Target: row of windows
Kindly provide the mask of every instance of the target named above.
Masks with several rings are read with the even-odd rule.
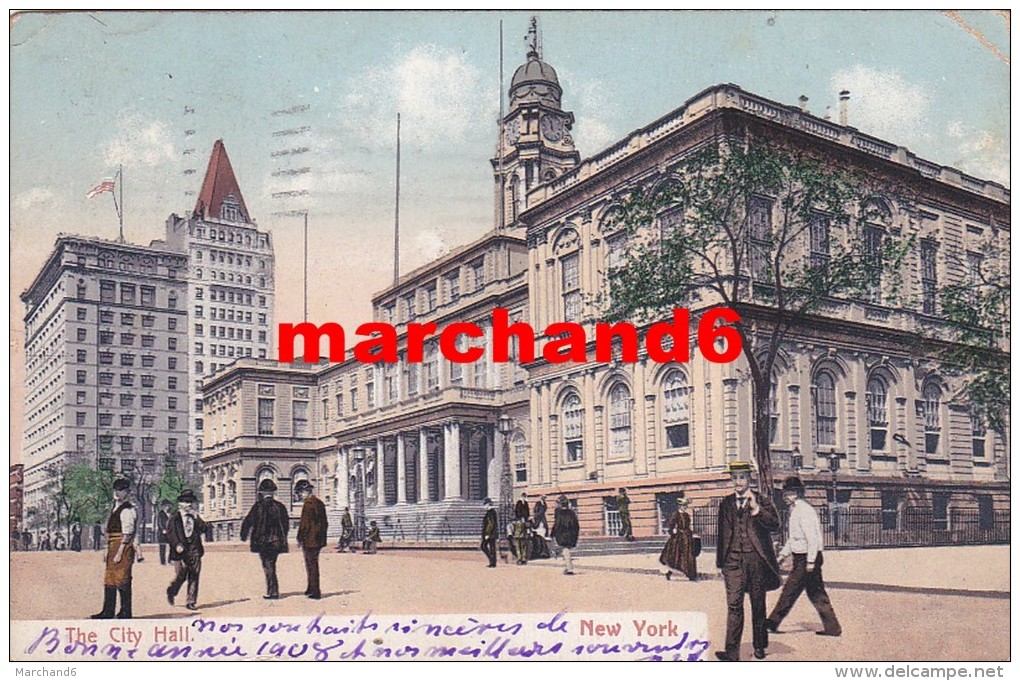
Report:
[[[268,236],[263,234],[257,234],[254,240],[250,234],[224,229],[218,229],[211,226],[208,231],[208,238],[212,241],[220,241],[259,248],[268,248],[269,244]],[[206,228],[198,227],[195,233],[198,238],[206,238]],[[235,204],[231,203],[225,198],[220,208],[229,210],[235,207]],[[239,219],[243,216],[238,213],[231,213],[232,217],[224,215],[224,219]],[[260,259],[260,266],[264,267],[265,261]]]
[[[120,326],[134,327],[136,322],[139,317],[133,313],[120,313]],[[100,324],[113,324],[116,318],[114,312],[109,310],[100,310]],[[155,328],[156,324],[156,316],[144,314],[140,316],[141,328]],[[167,330],[172,331],[177,330],[178,321],[176,316],[168,316],[167,321]],[[87,321],[87,308],[78,307],[76,315],[76,321]],[[79,329],[78,334],[79,340],[84,340],[85,336],[83,333],[84,329]],[[112,336],[111,340],[108,342],[112,343]]]
[[[398,300],[381,305],[380,321],[392,324],[409,321],[419,315],[429,315],[439,306],[440,294],[443,299],[443,305],[455,302],[460,299],[462,276],[464,291],[469,294],[479,290],[485,286],[485,257],[479,257],[461,268],[459,267],[444,274],[439,278],[426,283],[414,291],[402,295]]]
[[[231,290],[217,289],[210,289],[209,294],[209,300],[213,302],[224,302],[234,304],[240,304],[253,305],[253,295],[249,293],[235,292]],[[205,288],[200,286],[195,288],[195,300],[201,300],[205,299]],[[259,307],[267,307],[267,298],[264,294],[258,296]],[[259,282],[259,287],[265,287],[265,279],[260,277]],[[250,285],[250,281],[246,282]]]
[[[100,454],[113,454],[115,443],[120,453],[132,453],[136,451],[135,444],[136,436],[119,436],[115,439],[114,435],[100,435],[98,439]],[[136,439],[140,440],[142,453],[156,453],[155,444],[155,438],[147,436]],[[99,456],[99,470],[115,470],[115,458]],[[178,438],[168,438],[166,453],[169,457],[178,454]],[[85,435],[77,435],[76,440],[77,451],[86,453],[89,449],[88,440]],[[122,465],[122,471],[127,472],[134,470],[136,464],[134,460],[129,460],[129,468]]]
[[[101,365],[114,365],[115,355],[112,351],[100,351],[98,354],[98,363]],[[136,355],[132,353],[121,353],[119,359],[119,366],[131,367],[135,366],[136,359]],[[140,366],[144,368],[155,368],[156,355],[144,354],[140,358]],[[78,349],[75,356],[77,363],[90,363],[88,350],[82,349]],[[175,357],[167,357],[167,370],[176,370],[178,359]]]
[[[100,280],[100,303],[118,303],[128,305],[156,306],[156,288],[152,286],[137,285],[130,283],[121,282],[119,286],[120,294],[118,300],[117,291],[117,283],[110,280]],[[167,308],[176,309],[178,301],[178,295],[176,291],[168,291]],[[79,278],[77,286],[77,296],[83,299],[86,295],[86,282]]]
[[[156,383],[156,376],[147,374],[142,375],[138,377],[133,373],[121,373],[119,376],[119,385],[123,387],[134,387],[136,378],[140,378],[139,383],[143,388],[154,388]],[[98,375],[98,384],[102,386],[111,386],[115,384],[116,375],[112,372],[105,372],[101,371]],[[85,370],[76,370],[75,382],[79,385],[88,385],[88,372]],[[178,378],[170,375],[167,379],[167,389],[176,390],[178,386]]]
[[[235,327],[229,327],[209,325],[209,337],[214,338],[222,338],[251,341],[253,337],[252,330]],[[204,328],[203,324],[196,323],[194,327],[194,332],[196,336],[200,337],[204,335]],[[257,334],[258,341],[263,343],[267,341],[267,331],[261,330]],[[196,347],[200,346],[202,344],[197,344]],[[201,355],[201,350],[197,352]]]
[[[253,280],[252,276],[239,273],[209,270],[208,275],[208,279],[212,281],[219,281],[238,285],[253,286]],[[199,266],[194,268],[194,278],[200,280],[206,279],[204,268]],[[264,277],[258,277],[256,281],[258,282],[258,288],[263,289],[267,288],[267,279]],[[242,302],[238,299],[242,294],[238,293],[235,298],[235,302]],[[251,304],[251,296],[245,295],[248,304]],[[263,300],[266,296],[260,296]]]
[[[221,251],[214,249],[210,249],[207,254],[201,249],[195,249],[195,262],[202,262],[217,263],[233,266],[253,267],[253,258],[248,255],[244,255]],[[266,261],[260,258],[259,263],[259,269],[266,269]],[[249,241],[250,246],[250,236]]]
[[[105,269],[116,269],[122,272],[140,273],[146,275],[157,275],[157,263],[150,257],[142,257],[139,263],[128,257],[123,257],[118,261],[109,253],[99,253],[97,260],[98,267]],[[78,267],[85,267],[88,261],[84,255],[78,255],[77,260]],[[177,275],[177,269],[173,267],[168,267],[168,276],[173,280]]]
[[[136,414],[119,414],[119,423],[121,427],[133,427],[137,419],[142,428],[155,428],[155,415],[143,415],[136,419]],[[114,423],[114,414],[107,412],[99,412],[96,424],[100,427],[112,427]],[[88,412],[75,412],[75,427],[85,427],[93,425],[88,422]],[[178,417],[169,415],[167,426],[169,430],[175,430],[178,425]],[[168,405],[168,409],[177,410],[176,398],[170,397],[169,401],[172,406]]]
[[[249,311],[234,310],[233,308],[223,308],[209,307],[209,319],[251,323],[253,314]],[[196,305],[194,309],[194,315],[196,319],[204,319],[204,309],[202,305]],[[268,318],[267,313],[258,313],[258,324],[265,325],[268,323]]]

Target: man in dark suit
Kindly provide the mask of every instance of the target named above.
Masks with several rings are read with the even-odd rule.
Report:
[[[160,503],[160,510],[157,516],[157,538],[159,547],[160,565],[165,565],[167,561],[167,535],[168,527],[171,515],[170,513],[171,505],[169,501],[165,500]]]
[[[196,610],[202,557],[204,553],[202,538],[207,526],[198,514],[195,508],[197,497],[190,489],[184,489],[178,497],[178,511],[170,518],[166,528],[166,540],[169,544],[169,558],[175,569],[175,576],[166,591],[168,604],[174,605],[174,600],[183,584],[187,581],[187,600],[186,607],[190,610]]]
[[[320,551],[326,544],[326,539],[328,524],[325,506],[313,493],[313,486],[306,480],[302,480],[297,483],[295,490],[303,502],[301,517],[296,539],[298,543],[302,548],[307,576],[307,586],[305,594],[310,598],[318,600],[322,598],[320,585],[319,556]]]
[[[250,538],[250,551],[259,554],[266,581],[266,593],[262,598],[269,599],[279,599],[279,585],[276,570],[277,555],[290,551],[287,539],[289,528],[289,516],[287,508],[281,503],[275,500],[274,496],[278,488],[274,481],[267,478],[260,482],[258,489],[261,498],[255,503],[242,523],[240,537],[243,542]]]
[[[490,498],[486,498],[483,503],[486,511],[483,521],[483,526],[481,536],[481,548],[488,559],[488,568],[494,568],[497,566],[497,559],[496,542],[498,530],[498,522],[497,513]]]
[[[766,629],[766,592],[779,588],[781,582],[779,570],[770,533],[780,528],[779,516],[771,500],[750,489],[751,467],[747,462],[733,462],[729,466],[734,492],[723,499],[718,512],[718,543],[716,559],[717,567],[721,569],[726,590],[728,611],[725,650],[715,652],[716,657],[723,661],[738,661],[744,622],[744,594],[748,594],[751,602],[754,657],[764,660],[768,643],[768,633]]]

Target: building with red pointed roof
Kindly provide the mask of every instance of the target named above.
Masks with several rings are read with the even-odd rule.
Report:
[[[166,222],[166,241],[168,248],[188,253],[189,354],[188,371],[191,398],[189,402],[189,451],[200,458],[207,425],[203,416],[202,385],[206,377],[242,357],[267,358],[272,354],[274,331],[275,259],[271,234],[259,228],[249,212],[223,140],[215,140],[202,185],[192,212],[184,217],[171,215]],[[227,429],[227,424],[208,424],[209,429]],[[206,499],[206,504],[224,503],[224,498]]]

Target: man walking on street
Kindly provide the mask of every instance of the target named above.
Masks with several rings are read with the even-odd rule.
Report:
[[[490,498],[486,498],[483,503],[486,512],[483,521],[483,525],[481,537],[481,548],[488,559],[488,568],[495,568],[497,565],[497,556],[496,545],[498,524],[497,513]]]
[[[157,516],[157,537],[159,548],[160,565],[165,565],[167,561],[167,546],[168,540],[167,535],[170,518],[170,513],[171,505],[169,501],[163,500],[160,505],[160,510]],[[177,501],[180,502],[180,496]]]
[[[169,543],[169,559],[175,570],[175,576],[166,591],[168,603],[172,606],[175,598],[183,584],[187,580],[187,598],[186,607],[190,610],[196,610],[202,559],[204,552],[202,538],[207,525],[198,514],[195,508],[197,497],[190,489],[184,489],[178,497],[178,510],[168,522],[164,540]],[[164,502],[164,507],[168,506],[168,502]]]
[[[243,542],[250,537],[250,551],[259,554],[266,581],[266,593],[262,598],[269,599],[279,599],[279,586],[276,569],[278,555],[289,551],[287,539],[289,527],[289,520],[287,508],[274,498],[278,486],[269,478],[261,481],[258,488],[261,498],[254,504],[242,524],[240,537]]]
[[[718,546],[716,560],[717,566],[722,572],[727,598],[727,623],[725,650],[715,652],[716,657],[723,661],[740,661],[740,644],[744,623],[744,595],[748,594],[751,603],[754,658],[765,659],[768,645],[768,635],[765,622],[766,592],[779,588],[781,581],[770,532],[780,529],[779,515],[770,499],[750,489],[751,467],[747,462],[732,462],[729,466],[734,492],[720,502],[717,528]]]
[[[313,493],[313,486],[306,479],[297,483],[296,492],[303,501],[301,517],[297,535],[297,542],[302,547],[307,577],[307,587],[305,593],[309,598],[317,600],[322,598],[320,585],[319,556],[320,551],[326,544],[326,539],[328,524],[325,506]]]
[[[338,552],[344,552],[350,549],[353,553],[354,529],[354,524],[351,516],[349,507],[345,507],[341,521],[341,532],[338,544]]]
[[[791,476],[783,484],[783,500],[790,507],[788,540],[780,552],[780,561],[792,555],[793,565],[779,598],[765,624],[769,631],[778,633],[779,626],[790,611],[802,592],[806,589],[808,597],[820,616],[824,630],[815,633],[821,635],[838,637],[843,632],[825,588],[822,575],[823,553],[823,534],[817,511],[804,499],[805,489],[799,477]]]
[[[134,548],[134,538],[136,530],[136,512],[133,506],[128,500],[130,485],[128,480],[119,477],[113,484],[114,506],[106,525],[107,541],[107,551],[105,555],[104,592],[104,600],[102,609],[99,613],[92,615],[91,619],[113,619],[118,592],[120,596],[121,608],[115,616],[119,619],[132,619],[132,569],[135,561]]]
[[[546,517],[547,509],[546,496],[542,494],[540,498],[536,503],[533,510],[533,519],[532,526],[536,531],[541,527],[543,531],[543,537],[549,537],[549,528]]]
[[[579,533],[579,523],[575,512],[570,507],[569,500],[564,494],[558,498],[558,505],[554,513],[554,522],[551,532],[552,536],[564,558],[565,564],[564,575],[574,575],[571,551],[577,544]]]

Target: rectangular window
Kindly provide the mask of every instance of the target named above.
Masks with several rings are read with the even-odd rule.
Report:
[[[178,403],[177,397],[170,396],[172,397],[168,397],[168,407],[167,405],[168,410],[176,410]]]
[[[436,283],[433,282],[424,287],[423,291],[424,293],[425,313],[429,313],[435,310],[437,305],[437,290]]]
[[[80,307],[76,309],[76,319],[79,321],[87,321],[87,308]]]
[[[153,388],[155,385],[155,375],[143,375],[141,378],[141,383],[142,387],[147,388]]]
[[[120,336],[120,344],[122,345],[129,346],[133,345],[135,339],[135,335],[130,333],[122,333]]]
[[[85,342],[87,339],[87,330],[83,328],[78,328],[76,332],[76,337],[78,342]]]
[[[98,356],[100,366],[101,365],[112,365],[114,358],[114,353],[110,351],[101,351]]]
[[[445,278],[447,293],[447,300],[450,302],[454,302],[458,300],[460,296],[460,270],[447,274]]]
[[[923,303],[922,308],[923,314],[936,315],[937,268],[937,245],[934,241],[926,240],[921,242],[921,276]]]
[[[948,504],[949,506],[950,495],[945,492],[932,492],[932,498],[933,520],[933,529],[937,531],[947,531],[950,529]]]
[[[178,417],[174,416],[168,416],[168,430],[172,431],[178,429]]]
[[[274,400],[270,399],[260,398],[258,401],[258,435],[274,435]]]
[[[155,288],[148,286],[140,286],[140,301],[142,305],[151,306],[155,304]]]
[[[100,303],[116,303],[116,283],[112,281],[100,280]]]
[[[371,409],[375,408],[375,367],[368,367],[365,372],[365,383],[367,408]]]
[[[144,348],[153,348],[155,345],[155,337],[150,335],[143,335],[141,338],[141,346]]]
[[[116,462],[115,459],[111,458],[101,457],[99,460],[99,469],[103,471],[114,471]]]
[[[100,322],[106,324],[112,324],[114,320],[114,311],[104,310],[100,312]]]
[[[350,391],[350,396],[351,412],[353,413],[358,411],[358,388],[352,387]]]
[[[177,390],[177,378],[173,376],[167,378],[168,385],[168,389],[173,390]]]
[[[416,294],[413,292],[403,297],[405,314],[404,317],[407,320],[413,319],[416,314]]]
[[[152,415],[143,415],[141,418],[141,423],[143,428],[150,429],[154,427],[155,423],[155,417]]]
[[[121,304],[135,304],[136,289],[133,284],[121,283]]]
[[[561,258],[561,277],[564,320],[576,320],[580,318],[581,310],[581,303],[579,261],[579,255],[575,253]]]
[[[153,437],[142,437],[141,441],[142,443],[142,453],[153,453],[155,440]]]
[[[994,504],[992,495],[984,494],[977,495],[978,507],[979,529],[983,531],[990,531],[994,529],[995,525]]]
[[[170,317],[168,320],[168,330],[173,331],[177,330],[177,319],[174,317]]]
[[[986,429],[982,419],[975,415],[971,415],[972,444],[972,456],[976,459],[985,459],[985,449]]]
[[[113,393],[104,392],[100,393],[99,392],[98,401],[99,406],[111,406],[113,403]]]
[[[109,413],[100,413],[98,416],[98,423],[100,427],[108,427],[112,426],[113,422],[113,414]]]
[[[76,358],[78,363],[87,363],[87,350],[76,350]]]
[[[155,359],[155,355],[143,355],[141,359],[141,366],[144,368],[150,368],[154,367]]]
[[[76,384],[85,384],[87,380],[87,372],[84,370],[77,370],[76,373]]]
[[[150,409],[154,407],[155,397],[151,395],[143,395],[141,399],[142,407],[145,408]]]
[[[130,393],[122,393],[119,397],[119,403],[121,407],[132,407],[133,405],[135,396]]]
[[[898,493],[889,491],[883,491],[881,498],[882,508],[881,512],[882,522],[882,529],[887,530],[894,531],[899,529],[899,515],[900,497]]]
[[[811,269],[826,271],[830,261],[830,222],[827,216],[815,213],[811,217],[809,225],[810,253],[809,257]]]
[[[120,358],[120,362],[121,366],[134,366],[135,359],[135,355],[127,353],[122,353]]]
[[[772,258],[772,201],[763,197],[751,197],[748,201],[748,230],[750,250],[749,254],[751,274],[753,281],[766,283],[773,282],[772,271],[770,265]]]
[[[304,437],[308,435],[308,401],[292,401],[292,437]]]
[[[84,427],[86,424],[86,412],[76,412],[76,427]]]
[[[135,416],[131,414],[122,414],[120,417],[120,423],[121,427],[133,427]]]
[[[120,316],[120,322],[121,326],[126,326],[130,327],[134,325],[135,321],[135,314],[123,313]]]
[[[120,375],[120,385],[124,387],[132,387],[134,384],[134,375],[129,373],[124,373]]]
[[[142,315],[141,319],[143,328],[153,328],[155,325],[155,315]]]
[[[76,404],[81,405],[86,403],[86,391],[76,391]]]
[[[479,290],[485,286],[485,279],[484,258],[479,258],[468,265],[470,292],[474,292]]]
[[[99,374],[99,385],[113,385],[114,379],[114,374],[109,372],[103,372]],[[79,383],[85,383],[84,378],[85,372],[79,370],[78,374],[79,378]]]
[[[177,337],[171,337],[167,339],[168,343],[168,350],[173,351],[177,350]]]
[[[864,230],[865,265],[867,269],[868,283],[868,299],[874,303],[880,303],[882,299],[882,286],[881,277],[883,261],[883,250],[884,232],[882,228],[874,225],[865,225]]]
[[[84,452],[86,445],[86,436],[82,434],[76,435],[76,450],[79,452]]]

